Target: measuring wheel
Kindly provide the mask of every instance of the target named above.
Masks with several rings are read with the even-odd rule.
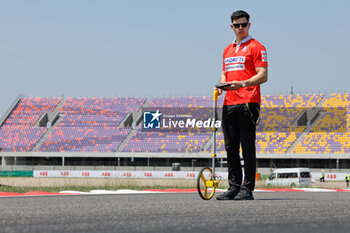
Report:
[[[217,188],[220,181],[221,177],[217,177],[215,174],[215,170],[216,148],[216,135],[217,129],[218,128],[214,127],[212,129],[213,133],[212,154],[212,168],[206,167],[200,170],[200,171],[197,178],[197,189],[200,197],[205,200],[210,200],[213,196],[215,192],[216,187]],[[219,95],[218,90],[215,90],[213,94],[213,116],[214,122],[216,122],[217,116],[217,100]]]
[[[218,182],[213,175],[212,169],[208,167],[201,169],[198,175],[197,180],[197,189],[199,194],[202,199],[206,200],[210,200],[213,196],[215,192],[215,190],[218,186]]]

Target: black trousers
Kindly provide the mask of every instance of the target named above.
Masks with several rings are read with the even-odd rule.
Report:
[[[256,161],[256,149],[255,145],[256,137],[256,125],[259,117],[260,107],[258,103],[251,103],[247,104],[243,104],[223,106],[223,119],[222,126],[224,135],[225,147],[227,154],[228,176],[228,180],[230,187],[234,186],[237,187],[244,186],[253,192],[255,185]],[[239,153],[240,145],[242,146],[242,151],[244,163],[244,181],[242,185],[242,171]]]

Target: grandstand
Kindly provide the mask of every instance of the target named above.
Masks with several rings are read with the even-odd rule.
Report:
[[[324,108],[330,109],[332,111],[327,111],[323,113],[320,120],[311,128],[309,133],[305,137],[305,138],[298,143],[296,147],[291,153],[313,153],[336,154],[350,154],[350,137],[349,133],[350,125],[348,124],[349,116],[350,98],[348,94],[332,94],[326,99],[322,105],[323,109]]]
[[[145,109],[160,109],[169,113],[186,113],[204,118],[211,118],[212,97],[121,98],[61,97],[18,97],[0,123],[0,145],[3,149],[1,165],[58,165],[143,166],[169,166],[174,162],[180,162],[184,166],[200,166],[207,165],[211,155],[212,141],[211,129],[188,128],[150,131],[142,128],[142,119]],[[336,93],[328,95],[318,94],[262,96],[260,122],[257,129],[257,149],[258,167],[270,167],[305,166],[319,168],[350,168],[349,112],[350,98],[348,94]],[[225,152],[223,135],[220,129],[217,136],[218,157],[220,161],[220,166],[225,166]],[[222,107],[223,99],[220,96],[218,105]]]

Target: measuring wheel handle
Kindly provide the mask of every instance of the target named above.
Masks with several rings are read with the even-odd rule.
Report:
[[[200,171],[197,178],[197,189],[200,197],[205,200],[210,200],[213,196],[220,180],[221,178],[217,179],[215,172],[216,147],[216,134],[217,128],[213,126],[212,130],[213,135],[212,140],[213,138],[212,157],[212,168],[207,167],[200,170]],[[216,121],[217,117],[217,101],[219,94],[218,90],[215,89],[213,93],[213,116],[214,122]]]

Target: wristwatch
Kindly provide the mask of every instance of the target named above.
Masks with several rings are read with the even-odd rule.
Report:
[[[242,87],[245,87],[246,85],[246,84],[243,80],[242,82]]]

